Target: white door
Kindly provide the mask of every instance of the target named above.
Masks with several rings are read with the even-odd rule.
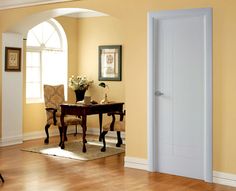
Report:
[[[208,127],[206,123],[207,111],[207,92],[210,91],[206,89],[209,84],[207,70],[209,69],[207,59],[209,55],[207,48],[208,47],[206,18],[200,8],[200,13],[195,10],[179,11],[167,12],[161,12],[154,22],[154,69],[154,87],[155,91],[154,102],[155,103],[154,112],[155,140],[157,152],[156,165],[157,171],[177,175],[201,179],[205,179],[205,156],[206,132]]]

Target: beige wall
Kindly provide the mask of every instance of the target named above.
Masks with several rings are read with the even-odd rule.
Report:
[[[89,88],[89,91],[85,94],[90,94],[95,101],[100,102],[104,97],[104,89],[98,86],[99,83],[98,78],[98,45],[122,45],[124,37],[123,38],[122,26],[119,20],[112,17],[98,17],[96,18],[88,18],[78,19],[78,73],[76,74],[85,75],[90,79],[94,81],[93,85]],[[108,101],[125,101],[125,93],[124,88],[125,80],[123,76],[122,81],[103,81],[109,86],[108,97]],[[98,116],[89,116],[88,127],[98,127]],[[123,73],[125,66],[123,63]],[[104,119],[107,117],[104,115]],[[125,48],[123,45],[123,49]]]
[[[235,52],[236,48],[236,21],[235,23],[236,13],[235,9],[236,5],[236,0],[177,0],[173,1],[165,0],[86,0],[69,3],[65,3],[12,10],[0,12],[1,32],[5,31],[8,27],[15,24],[25,16],[44,10],[59,7],[79,7],[91,9],[107,13],[121,21],[124,38],[123,44],[124,48],[123,64],[125,65],[124,75],[125,79],[125,99],[127,112],[127,116],[126,120],[127,128],[126,136],[127,140],[127,146],[126,155],[141,158],[147,158],[147,119],[146,115],[147,107],[147,98],[146,94],[147,86],[147,11],[168,10],[213,7],[213,141],[214,151],[213,156],[214,170],[232,173],[236,173],[236,152],[235,148],[236,142],[236,130],[235,126],[236,122],[236,103],[235,99],[236,95],[236,90],[235,86],[236,78],[235,72],[236,68],[235,62],[236,62]],[[7,17],[7,22],[4,21]]]
[[[55,18],[62,26],[66,34],[67,39],[68,43],[68,76],[70,76],[75,73],[73,72],[78,70],[78,56],[77,58],[78,52],[78,46],[79,46],[77,42],[78,42],[78,27],[77,20],[76,18],[62,17]],[[74,95],[70,93],[69,95],[68,93],[68,101],[74,101]]]

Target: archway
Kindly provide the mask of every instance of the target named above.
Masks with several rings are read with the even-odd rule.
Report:
[[[23,103],[22,105],[23,97],[23,92],[25,91],[23,88],[24,81],[24,77],[23,72],[13,73],[8,73],[3,71],[2,92],[3,107],[2,114],[3,112],[2,121],[2,146],[20,143],[24,140],[41,137],[45,135],[41,133],[29,133],[27,136],[23,135]],[[25,45],[22,40],[26,37],[28,30],[34,26],[48,19],[73,13],[77,13],[86,12],[95,13],[95,11],[85,9],[73,8],[59,8],[34,14],[26,18],[13,27],[10,28],[7,33],[3,33],[3,47],[20,47],[23,51],[25,49]],[[21,68],[23,69],[24,64],[22,58]],[[5,53],[5,49],[3,48],[3,56]],[[12,92],[15,92],[13,97]]]

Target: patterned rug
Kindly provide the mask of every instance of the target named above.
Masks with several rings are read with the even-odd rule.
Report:
[[[68,141],[70,142],[65,142],[65,149],[61,149],[57,144],[52,144],[40,146],[38,147],[26,148],[20,149],[23,151],[27,151],[32,152],[49,155],[67,158],[81,160],[92,160],[96,159],[110,156],[118,154],[123,153],[125,152],[125,148],[123,144],[121,147],[117,147],[116,148],[115,143],[111,143],[107,142],[106,148],[106,152],[101,152],[101,149],[103,145],[102,142],[94,141],[87,141],[86,146],[87,152],[85,153],[82,152],[82,141]]]

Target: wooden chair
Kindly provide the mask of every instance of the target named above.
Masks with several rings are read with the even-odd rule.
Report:
[[[103,146],[101,150],[103,152],[107,151],[106,150],[106,146],[105,135],[106,135],[108,131],[116,131],[117,133],[117,142],[116,147],[120,147],[123,142],[121,136],[120,132],[125,132],[125,121],[124,119],[125,111],[122,113],[111,113],[107,114],[110,116],[111,114],[112,118],[112,122],[110,123],[108,123],[103,126],[103,130],[101,134],[101,138],[103,142]],[[118,121],[116,121],[115,115],[119,115],[120,116],[120,120]]]
[[[49,134],[48,130],[51,125],[54,125],[58,126],[60,134],[60,145],[62,141],[62,128],[60,120],[61,110],[60,106],[64,101],[64,85],[59,85],[55,86],[49,85],[44,85],[44,100],[46,109],[47,121],[45,127],[46,137],[44,141],[45,145],[49,143]],[[66,127],[65,128],[65,132],[67,131],[67,126],[70,125],[75,125],[77,131],[77,125],[81,125],[82,121],[78,116],[73,116],[69,115],[71,116],[65,116],[64,120],[65,122]],[[65,140],[67,140],[66,132],[65,135]]]
[[[1,174],[0,173],[0,178],[3,183],[4,181],[4,180]]]

